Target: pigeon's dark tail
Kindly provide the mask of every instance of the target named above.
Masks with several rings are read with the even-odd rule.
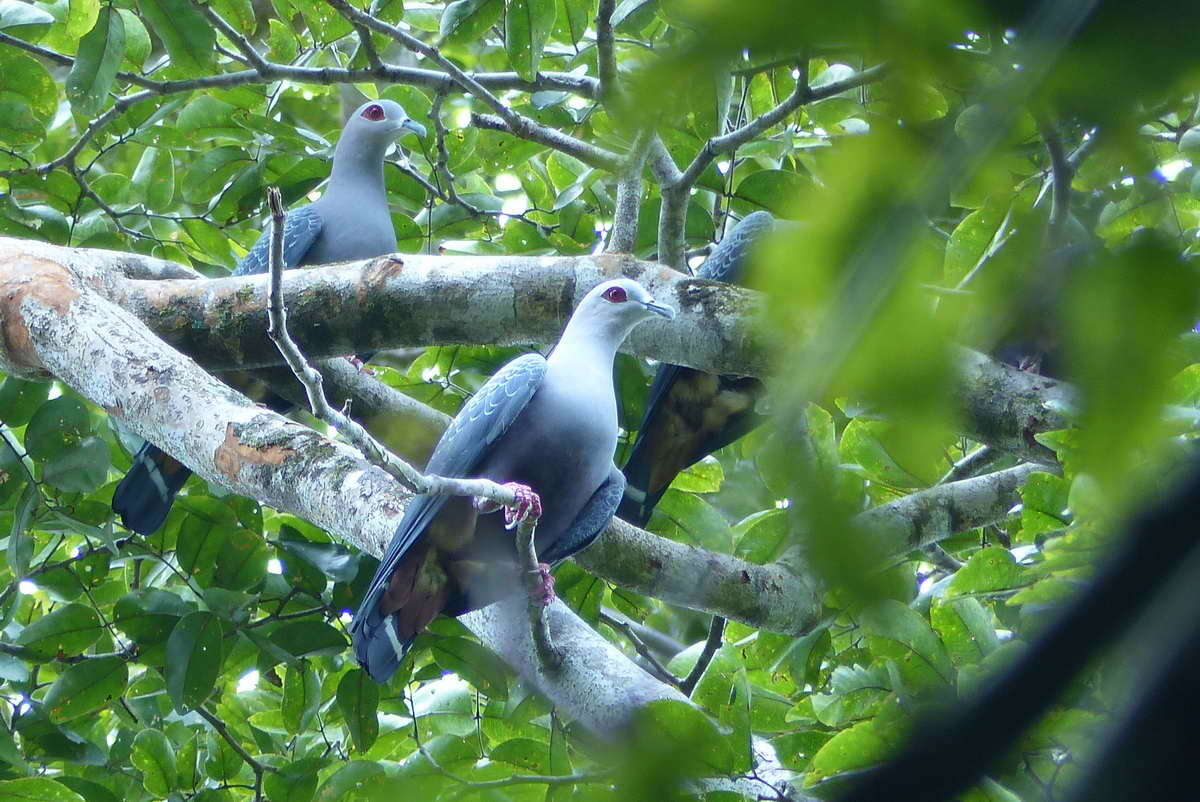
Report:
[[[370,604],[364,603],[355,614],[351,629],[353,646],[358,663],[376,683],[386,684],[398,668],[403,657],[411,646],[415,636],[402,639],[398,637],[391,614],[386,616],[380,612],[379,604],[377,600]]]
[[[617,513],[618,517],[643,529],[648,522],[655,507],[665,491],[665,486],[654,491],[650,490],[652,468],[655,462],[654,456],[647,446],[647,440],[639,436],[632,453],[623,470],[627,483]]]
[[[136,454],[131,467],[114,492],[112,508],[121,518],[123,525],[131,531],[147,537],[161,526],[170,510],[176,495],[191,474],[191,470],[147,441]]]

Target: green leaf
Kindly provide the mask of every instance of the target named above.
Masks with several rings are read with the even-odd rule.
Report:
[[[171,151],[148,146],[143,152],[131,179],[134,186],[139,189],[148,208],[160,212],[167,211],[174,196],[174,160]]]
[[[182,74],[189,76],[203,74],[211,68],[215,54],[215,31],[199,11],[187,0],[138,0],[138,6],[144,19],[166,48],[170,56],[172,67]]]
[[[737,761],[730,740],[721,733],[711,719],[697,708],[685,702],[673,700],[655,700],[638,710],[636,745],[649,748],[651,741],[655,746],[653,753],[665,758],[669,755],[676,763],[674,769],[687,776],[723,776],[734,772]]]
[[[235,590],[246,590],[261,580],[266,574],[266,570],[270,555],[266,542],[260,535],[247,529],[239,528],[230,532],[219,553],[212,582],[222,587]]]
[[[66,19],[65,33],[71,40],[78,40],[94,27],[99,13],[99,0],[68,0],[68,11]]]
[[[543,49],[555,22],[556,12],[555,0],[507,0],[505,15],[505,44],[511,66],[523,79],[531,81],[536,77]]]
[[[142,21],[133,11],[123,8],[118,10],[122,19],[125,35],[125,63],[140,71],[151,50],[151,42],[148,31]]]
[[[335,582],[352,582],[359,571],[359,557],[342,545],[333,543],[315,543],[305,540],[286,538],[280,540],[278,544],[282,550],[303,560],[319,570]],[[281,529],[281,535],[285,530]]]
[[[935,601],[930,611],[932,624],[944,643],[951,659],[955,665],[976,664],[997,648],[999,643],[990,613],[976,600],[971,597]]]
[[[186,179],[182,184],[181,193],[186,202],[207,205],[233,177],[241,169],[254,161],[249,153],[241,147],[233,146],[220,146],[207,151],[188,168]]]
[[[556,40],[571,45],[577,44],[583,37],[596,14],[596,0],[556,0],[557,9],[554,36]]]
[[[500,18],[504,11],[503,0],[457,0],[446,6],[441,19],[439,32],[442,39],[448,42],[472,42],[482,37]]]
[[[736,524],[732,529],[737,542],[734,552],[735,556],[757,564],[767,564],[777,557],[790,541],[789,534],[788,512],[778,508],[754,513]]]
[[[15,507],[7,547],[7,562],[14,576],[23,577],[28,569],[33,549],[33,542],[28,531],[33,513],[41,499],[41,495],[35,484],[27,484]]]
[[[734,195],[735,208],[744,213],[760,210],[766,210],[778,217],[787,218],[794,218],[796,213],[796,201],[801,191],[810,185],[810,180],[795,172],[782,170],[763,170],[750,174],[737,185]]]
[[[694,493],[715,493],[719,491],[724,480],[724,471],[719,460],[709,455],[680,472],[672,482],[671,487],[677,490]]]
[[[880,658],[895,660],[907,681],[920,687],[950,681],[955,673],[944,646],[923,617],[905,605],[893,600],[885,600],[863,611],[860,618],[860,625],[863,632],[868,635],[871,651]]]
[[[55,21],[53,16],[41,9],[18,0],[0,0],[0,30],[34,25],[51,24]]]
[[[655,509],[649,528],[654,531],[676,540],[723,553],[731,553],[734,534],[721,514],[710,504],[696,495],[668,489]]]
[[[8,427],[17,427],[27,424],[38,409],[47,399],[52,384],[48,382],[25,381],[9,375],[0,386],[0,418]]]
[[[73,776],[60,775],[55,780],[83,798],[87,802],[119,802],[120,798],[112,791],[96,782]]]
[[[93,430],[91,418],[84,404],[75,398],[64,396],[47,402],[36,412],[27,427],[25,435],[25,446],[30,456],[37,461],[45,461],[55,457],[83,441]]]
[[[45,139],[45,129],[43,123],[37,119],[32,108],[22,98],[6,90],[0,92],[0,143],[6,144],[20,151],[28,150],[29,146],[36,145]],[[45,207],[34,206],[21,208],[21,213],[35,219],[19,221],[28,224],[31,231],[39,231],[46,221],[35,218],[51,216],[48,212],[53,211],[54,223],[63,216],[55,210],[43,211]]]
[[[313,655],[336,655],[345,650],[347,643],[343,635],[336,629],[324,622],[297,621],[288,623],[274,630],[270,636],[270,641],[287,652],[298,657]]]
[[[879,724],[879,719],[869,719],[840,732],[822,746],[810,763],[811,770],[805,780],[804,787],[810,787],[818,782],[841,773],[870,766],[882,761],[891,749],[890,740]]]
[[[165,667],[166,688],[178,712],[182,712],[199,707],[208,697],[216,687],[223,659],[222,628],[217,616],[209,612],[194,612],[179,620],[167,641],[167,657]]]
[[[257,25],[251,0],[211,0],[212,7],[223,19],[232,24],[235,29],[244,34],[251,35],[255,32]]]
[[[9,800],[13,802],[84,802],[83,798],[62,784],[49,778],[35,777],[0,781],[0,799]]]
[[[135,737],[132,746],[131,759],[132,765],[143,773],[142,783],[148,792],[159,797],[164,797],[177,786],[176,760],[173,748],[167,736],[160,730],[151,728],[141,730]]]
[[[347,798],[347,794],[357,791],[362,794],[374,784],[385,778],[384,768],[374,761],[356,760],[345,764],[330,776],[321,787],[314,802],[335,802]],[[355,799],[362,798],[355,794]]]
[[[89,493],[98,488],[106,481],[110,464],[110,453],[107,444],[98,437],[90,436],[76,445],[70,447],[47,460],[43,469],[43,479],[48,483],[66,492]]]
[[[380,694],[378,685],[362,669],[354,669],[344,674],[339,683],[336,692],[336,700],[345,720],[355,746],[359,752],[366,752],[375,742],[379,733],[378,711]]]
[[[102,630],[99,617],[91,607],[83,604],[71,603],[60,607],[30,623],[17,638],[16,642],[47,661],[59,655],[68,656],[80,654],[99,639]]]
[[[507,675],[503,665],[492,652],[474,641],[457,637],[440,637],[435,640],[432,651],[435,660],[445,669],[456,673],[490,698],[503,699],[508,696]]]
[[[491,749],[488,754],[489,760],[505,762],[531,774],[542,775],[547,775],[551,773],[550,764],[550,756],[545,743],[529,738],[515,738],[499,744]]]
[[[308,661],[301,661],[298,665],[287,665],[283,686],[281,710],[284,725],[289,734],[293,735],[306,731],[321,702],[321,684],[317,672]]]
[[[8,431],[0,431],[0,505],[6,502],[29,481],[31,468],[20,456],[21,452],[12,446],[20,446]]]
[[[120,656],[107,656],[86,659],[69,667],[48,690],[43,700],[50,721],[60,723],[87,715],[105,707],[124,693],[128,682],[128,667]]]
[[[268,773],[264,778],[264,790],[268,799],[272,802],[311,802],[316,791],[318,782],[318,772],[329,762],[318,758],[310,758],[297,761],[282,767],[276,772]]]
[[[94,28],[81,40],[76,59],[66,79],[66,94],[77,113],[92,116],[107,104],[108,95],[125,53],[125,29],[122,16],[109,5],[101,10]]]
[[[1014,587],[1021,583],[1021,569],[1009,551],[1001,547],[994,546],[985,548],[975,553],[962,568],[956,572],[947,589],[947,596],[953,596],[1004,590]]]
[[[269,22],[268,44],[269,48],[268,56],[273,62],[290,63],[297,57],[299,50],[299,42],[290,27],[277,19],[271,18]]]
[[[192,612],[192,608],[174,594],[155,588],[144,588],[132,592],[120,598],[114,606],[113,623],[128,637],[141,647],[166,642],[181,618]]]

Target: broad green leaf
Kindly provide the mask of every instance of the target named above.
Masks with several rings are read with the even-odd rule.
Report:
[[[81,796],[62,784],[52,779],[42,777],[5,780],[0,781],[0,799],[9,800],[13,802],[85,802]]]
[[[1021,569],[1009,551],[1001,547],[993,546],[977,551],[960,570],[956,572],[947,589],[947,596],[951,596],[1005,590],[1013,587],[1021,582]]]
[[[681,774],[691,776],[721,776],[733,772],[738,762],[732,743],[703,712],[690,704],[674,700],[655,700],[638,710],[636,744],[648,747],[652,741],[657,745],[654,752],[664,758],[668,755],[679,762],[673,767]]]
[[[76,59],[66,80],[66,94],[72,105],[78,113],[88,116],[94,115],[107,104],[107,97],[125,53],[125,29],[122,16],[109,5],[101,10],[94,28],[81,40]]]
[[[822,746],[810,763],[811,770],[803,782],[806,788],[845,772],[868,767],[882,761],[888,754],[894,737],[883,731],[878,719],[869,719],[840,732]]]
[[[361,753],[366,752],[375,742],[379,733],[378,711],[380,694],[378,685],[361,669],[354,669],[344,674],[339,683],[336,694],[336,700],[345,720],[356,749]]]
[[[66,492],[88,493],[98,488],[106,481],[110,462],[110,454],[107,444],[98,437],[90,436],[46,460],[42,474],[44,481]]]
[[[87,605],[72,603],[60,607],[31,622],[17,638],[17,643],[47,661],[57,656],[70,656],[80,654],[101,636],[101,623],[94,609]]]
[[[135,736],[132,747],[131,760],[133,766],[142,772],[142,782],[147,791],[159,797],[164,797],[177,786],[178,779],[175,752],[168,737],[159,729],[148,728],[142,730]]]
[[[734,533],[719,512],[710,504],[696,495],[669,489],[664,495],[654,511],[649,528],[673,539],[724,553],[731,553]]]
[[[507,0],[505,12],[505,44],[511,66],[525,80],[534,80],[538,71],[543,49],[555,22],[556,12],[556,0]]]
[[[764,170],[752,173],[742,180],[736,187],[733,200],[735,208],[744,213],[760,210],[766,210],[778,217],[791,218],[795,213],[795,205],[801,191],[810,183],[808,179],[795,172],[780,170]]]
[[[148,147],[143,152],[131,179],[134,186],[139,189],[146,204],[151,210],[163,212],[168,211],[174,196],[175,179],[174,174],[174,159],[170,150]]]
[[[433,654],[439,665],[448,670],[453,671],[491,698],[502,699],[507,696],[507,676],[504,667],[492,652],[479,644],[466,638],[450,637],[438,637],[433,644]]]
[[[67,668],[47,692],[43,700],[49,719],[53,722],[59,723],[79,718],[108,706],[124,693],[128,682],[128,667],[120,656],[107,656],[86,659]]]
[[[736,524],[732,529],[736,539],[735,556],[757,564],[766,564],[777,558],[790,541],[789,534],[790,530],[788,512],[782,509],[772,509],[754,513]]]
[[[932,625],[939,635],[955,665],[972,664],[979,662],[999,646],[999,641],[989,612],[975,598],[959,598],[946,600],[936,600],[930,611]]]
[[[478,39],[499,20],[504,11],[504,0],[456,0],[445,7],[440,24],[440,35],[446,42],[472,42]]]
[[[151,50],[151,43],[148,31],[142,21],[133,11],[123,8],[118,10],[123,22],[125,37],[125,63],[140,71]]]
[[[63,785],[81,797],[87,802],[120,802],[120,798],[112,791],[99,783],[79,777],[62,775],[55,778],[55,781]]]
[[[162,42],[170,55],[172,67],[184,75],[200,75],[207,71],[213,62],[215,54],[215,33],[213,28],[188,0],[138,0],[138,6],[145,21]]]
[[[114,606],[113,624],[141,647],[166,642],[180,619],[192,612],[192,608],[174,594],[155,588],[144,588],[132,592],[119,599]]]
[[[268,42],[269,48],[268,57],[275,62],[289,63],[295,60],[299,51],[299,43],[290,27],[277,19],[271,18],[269,22],[269,29]]]
[[[321,688],[320,679],[314,667],[305,660],[298,664],[287,666],[285,670],[281,709],[284,725],[288,732],[293,735],[306,731],[321,702]]]
[[[15,577],[23,577],[28,569],[33,550],[33,541],[28,530],[33,514],[41,499],[41,495],[35,484],[27,484],[16,504],[10,529],[6,553],[8,566]]]
[[[37,25],[48,25],[54,23],[54,17],[40,8],[18,0],[0,0],[0,30]]]
[[[214,148],[207,151],[188,168],[187,175],[181,186],[181,194],[186,202],[205,205],[212,200],[240,169],[254,161],[249,153],[241,147],[228,145]]]
[[[330,776],[321,787],[315,798],[315,802],[337,802],[344,799],[349,799],[353,792],[366,790],[379,781],[385,779],[384,768],[375,761],[353,760],[345,764]],[[354,799],[360,798],[355,794]]]
[[[311,802],[316,792],[318,783],[318,771],[329,762],[316,758],[307,758],[282,766],[278,771],[267,774],[264,778],[264,790],[270,802]]]
[[[23,100],[40,123],[47,124],[51,121],[58,104],[58,89],[56,83],[49,73],[37,60],[12,48],[0,49],[0,74],[5,75],[5,81],[0,86],[0,97],[6,95]]]
[[[951,681],[955,672],[944,646],[923,617],[905,605],[893,600],[885,600],[863,611],[860,618],[860,626],[868,638],[872,652],[881,658],[895,660],[907,682],[916,683],[918,687]]]
[[[52,385],[48,382],[25,381],[9,375],[0,386],[0,418],[6,426],[15,427],[27,424],[35,413],[46,400]]]
[[[251,35],[255,32],[257,25],[251,0],[212,0],[212,6],[216,12],[242,34]]]
[[[165,668],[166,687],[177,710],[181,712],[199,707],[216,688],[223,658],[222,629],[219,619],[211,612],[194,612],[179,620],[167,641],[167,658]]]
[[[724,480],[724,471],[719,460],[709,455],[680,472],[672,482],[671,487],[680,491],[696,493],[714,493],[719,491]]]
[[[488,759],[505,762],[521,769],[523,773],[542,775],[550,774],[550,759],[549,752],[545,743],[528,738],[515,738],[496,745],[488,752]]]
[[[285,624],[271,632],[270,640],[285,651],[297,657],[322,654],[329,655],[340,654],[347,646],[344,636],[336,629],[324,622],[313,622],[297,621]]]
[[[261,536],[247,529],[239,528],[230,532],[219,553],[213,579],[214,583],[222,587],[235,590],[247,590],[264,577],[270,556],[267,544]]]
[[[284,538],[279,543],[281,549],[302,559],[322,572],[335,582],[351,582],[357,574],[359,569],[359,557],[340,544],[332,543],[315,543],[304,540]]]
[[[78,40],[94,27],[100,10],[99,0],[68,0],[68,10],[66,18],[65,35],[71,39]]]
[[[64,396],[46,402],[34,415],[27,427],[25,435],[25,446],[30,456],[37,461],[49,460],[76,445],[93,432],[91,417],[83,403],[72,397]]]
[[[596,15],[596,0],[556,0],[557,8],[554,30],[554,38],[569,45],[575,45],[582,39]]]

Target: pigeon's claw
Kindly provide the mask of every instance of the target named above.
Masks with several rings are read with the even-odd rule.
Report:
[[[530,587],[528,592],[531,599],[537,601],[544,606],[550,605],[557,597],[554,591],[555,580],[550,571],[550,566],[545,563],[539,563],[536,572],[530,571],[538,575],[537,584]]]
[[[355,367],[358,372],[370,376],[375,376],[376,372],[372,369],[366,366],[366,363],[357,355],[350,355],[345,357],[348,362]]]
[[[506,529],[513,529],[519,524],[531,519],[536,520],[542,516],[542,505],[539,496],[528,486],[517,483],[508,483],[502,486],[513,492],[516,501],[511,505],[506,505],[504,509]]]

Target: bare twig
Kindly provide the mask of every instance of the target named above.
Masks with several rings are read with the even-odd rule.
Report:
[[[236,738],[230,732],[224,722],[215,715],[202,706],[198,706],[194,709],[201,717],[205,719],[251,769],[254,774],[255,780],[254,786],[256,802],[262,802],[262,783],[264,774],[269,771],[276,772],[275,767],[262,763],[249,754]]]
[[[645,661],[657,679],[677,687],[681,687],[681,680],[673,674],[659,661],[650,648],[639,636],[628,621],[616,617],[601,610],[600,617],[602,621],[622,633],[630,642],[636,651]]]
[[[225,36],[244,56],[249,65],[260,73],[264,74],[270,71],[271,66],[245,37],[213,10],[209,5],[193,0],[193,4],[221,34]]]
[[[685,695],[690,696],[722,644],[726,619],[718,615],[714,615],[711,620],[708,636],[701,654],[692,670],[688,675],[678,686]]]
[[[598,98],[607,106],[620,97],[621,89],[618,83],[613,30],[611,19],[616,4],[615,0],[599,0],[596,21],[596,38],[598,69],[600,85]]]
[[[522,128],[518,128],[500,116],[478,113],[471,113],[472,124],[478,127],[503,132],[538,143],[570,155],[591,166],[599,168],[615,174],[620,172],[622,160],[618,154],[563,133],[555,129],[535,124]]]
[[[954,463],[948,471],[936,482],[935,486],[957,481],[977,475],[997,460],[1004,456],[991,447],[984,445],[966,455]]]

